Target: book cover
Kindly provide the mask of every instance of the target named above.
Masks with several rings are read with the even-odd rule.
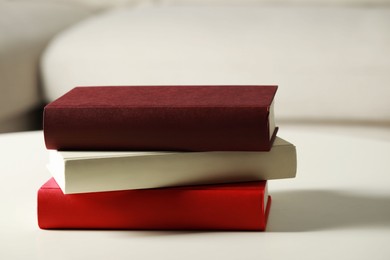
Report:
[[[273,111],[273,102],[278,86],[244,86],[141,86],[77,87],[46,106],[44,110],[44,134],[47,149],[68,150],[113,150],[160,151],[266,151],[270,149],[277,130],[275,126]]]
[[[213,185],[180,187],[174,188],[133,190],[77,194],[64,195],[53,177],[38,190],[38,223],[40,228],[45,229],[120,229],[145,230],[265,230],[271,203],[271,199],[267,192],[267,181],[235,184]]]
[[[276,136],[272,149],[268,152],[128,152],[90,151],[59,151],[53,150],[49,151],[50,157],[48,168],[65,194],[118,190],[151,188],[192,185],[241,182],[288,178],[293,178],[296,174],[296,149],[294,145]]]

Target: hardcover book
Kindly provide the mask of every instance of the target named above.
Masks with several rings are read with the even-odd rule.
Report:
[[[195,186],[159,189],[132,190],[64,195],[52,178],[38,190],[38,223],[41,229],[122,229],[159,230],[265,230],[271,202],[271,198],[267,194],[266,181],[234,184]]]
[[[273,109],[273,102],[278,86],[116,86],[110,87],[77,87],[46,106],[44,110],[44,134],[47,149],[68,150],[112,150],[163,151],[269,151],[277,131],[274,120]]]
[[[240,182],[288,178],[296,177],[296,150],[294,145],[276,136],[272,149],[268,152],[133,152],[83,151],[59,151],[53,150],[49,151],[50,157],[48,168],[65,194],[119,190],[153,188],[175,186]]]

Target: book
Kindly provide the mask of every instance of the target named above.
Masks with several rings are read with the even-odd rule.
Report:
[[[45,229],[117,229],[152,230],[265,230],[271,203],[271,198],[267,192],[267,181],[236,184],[212,185],[157,189],[132,190],[76,194],[64,195],[61,190],[53,178],[52,178],[38,190],[38,223],[40,228]]]
[[[47,105],[44,110],[44,132],[45,144],[48,149],[67,150],[123,150],[146,151],[269,151],[277,131],[275,124],[273,109],[273,100],[277,90],[277,86],[113,86],[109,87],[76,87],[61,97]]]
[[[50,150],[48,168],[65,194],[133,189],[137,189],[192,185],[241,182],[288,178],[293,178],[296,174],[296,149],[294,145],[276,136],[272,149],[268,152],[155,152],[93,151],[64,151]]]

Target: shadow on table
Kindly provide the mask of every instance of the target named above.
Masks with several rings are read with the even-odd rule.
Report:
[[[276,191],[271,193],[272,197],[272,204],[267,227],[267,233],[278,232],[301,232],[355,228],[369,228],[390,229],[390,196],[380,196],[356,194],[339,191],[319,190],[302,190],[300,191]],[[187,231],[142,231],[130,232],[124,231],[119,234],[134,237],[156,237],[198,235],[211,234],[219,231]],[[263,232],[248,232],[254,234],[260,234]],[[226,231],[234,233],[238,231]]]
[[[272,193],[273,202],[270,213],[267,232],[298,232],[335,229],[344,228],[375,227],[388,229],[390,226],[390,197],[368,195],[364,196],[340,191],[316,190],[307,190],[303,191],[284,191]]]

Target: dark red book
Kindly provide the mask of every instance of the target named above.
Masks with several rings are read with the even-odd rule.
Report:
[[[266,181],[231,184],[179,187],[173,188],[115,191],[64,195],[53,178],[46,183],[38,190],[38,223],[40,228],[45,229],[120,229],[145,230],[265,230],[271,203],[271,198],[267,194]]]
[[[200,151],[269,151],[277,130],[275,126],[273,112],[273,100],[277,90],[277,86],[123,86],[121,87],[77,87],[46,106],[44,112],[44,134],[47,149],[68,150],[134,150],[145,151],[149,150]]]

